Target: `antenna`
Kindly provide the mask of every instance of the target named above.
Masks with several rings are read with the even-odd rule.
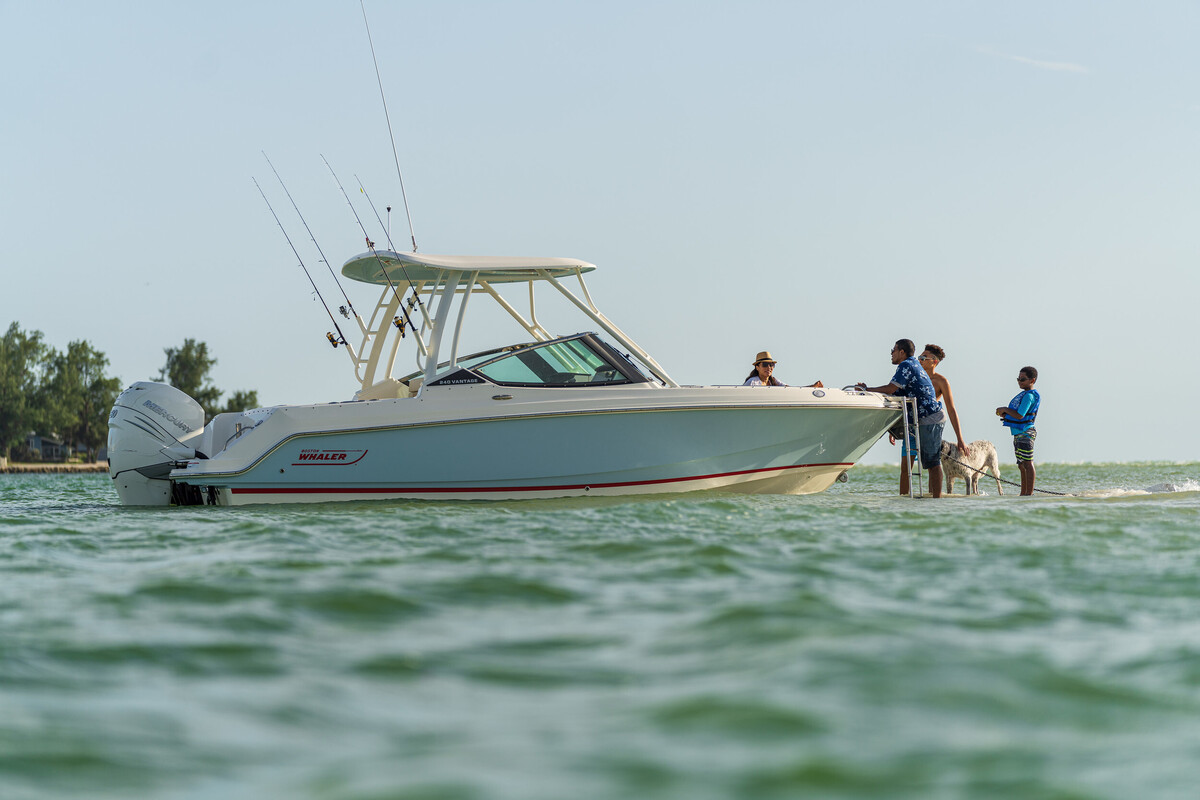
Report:
[[[374,64],[380,91],[396,167],[409,226],[411,239],[414,253],[417,252],[417,243],[408,204],[391,122],[386,103],[382,81],[367,18],[364,0],[360,0],[366,30]]]

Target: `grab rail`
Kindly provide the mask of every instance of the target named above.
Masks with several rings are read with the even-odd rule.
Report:
[[[910,460],[909,471],[910,482],[909,498],[923,497],[922,482],[922,467],[920,455],[921,451],[920,434],[920,427],[918,423],[913,439],[915,443],[914,452],[908,452],[902,459],[906,458]],[[910,431],[909,416],[906,409],[902,415],[904,423],[904,438],[902,451],[907,449],[910,439]],[[905,398],[904,405],[911,407],[913,420],[917,420],[917,397]],[[902,469],[906,466],[902,463]]]

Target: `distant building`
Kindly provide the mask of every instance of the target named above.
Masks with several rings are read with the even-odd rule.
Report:
[[[31,432],[26,439],[26,445],[31,454],[37,454],[42,461],[65,461],[69,452],[69,447],[60,440],[53,436],[44,436]]]

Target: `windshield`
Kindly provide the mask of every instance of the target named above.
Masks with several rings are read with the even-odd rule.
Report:
[[[593,334],[585,333],[548,342],[524,344],[478,353],[458,360],[457,365],[480,375],[497,384],[521,386],[561,386],[641,383],[649,380],[632,362]],[[441,364],[438,371],[449,365]],[[405,380],[417,377],[418,372]]]

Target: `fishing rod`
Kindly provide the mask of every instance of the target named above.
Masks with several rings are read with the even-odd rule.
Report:
[[[388,111],[380,72],[367,17],[364,0],[360,0],[365,26],[376,73],[391,144],[409,226],[412,245],[414,254],[418,250],[411,215],[408,204],[393,131]]]
[[[389,247],[395,252],[395,248],[390,236],[389,226],[384,226],[375,207],[360,178],[355,173],[355,178],[360,188],[361,192],[367,200],[378,222],[385,231],[385,235],[388,240]],[[427,309],[421,300],[419,294],[416,290],[411,279],[408,274],[403,261],[400,261],[401,270],[409,284],[414,290],[413,296],[416,300],[416,305],[421,309],[424,319],[432,325]],[[412,301],[410,298],[410,311],[412,307]]]
[[[349,353],[354,357],[353,351],[341,331],[334,317],[302,259],[266,196],[256,179],[252,177],[254,182],[286,240],[296,256],[300,265],[308,278],[316,294],[329,316],[338,335],[336,340],[331,332],[327,332],[327,338],[335,349],[339,345],[345,345]]]
[[[398,316],[393,319],[393,323],[397,328],[402,339],[405,334],[405,323],[411,329],[415,330],[409,314],[405,309],[403,301],[390,277],[383,260],[376,251],[375,246],[338,177],[326,158],[322,154],[321,157],[342,194],[346,200],[363,234],[367,246],[376,259],[404,317],[404,321]],[[409,287],[416,293],[416,289],[409,280]]]
[[[322,154],[321,157],[331,174],[336,184],[349,205],[358,225],[364,236],[368,248],[374,250],[374,243],[371,241],[370,236],[362,222],[361,219],[349,198],[336,174],[326,158]]]
[[[346,301],[349,312],[344,306],[340,312],[348,319],[351,313],[358,319],[361,329],[363,325],[349,298],[333,270],[329,262],[295,202],[278,172],[274,167],[266,153],[262,151],[267,162],[276,176],[291,203],[314,244],[318,252]]]

